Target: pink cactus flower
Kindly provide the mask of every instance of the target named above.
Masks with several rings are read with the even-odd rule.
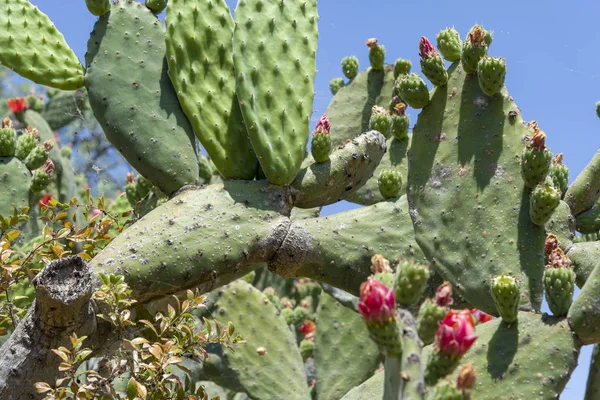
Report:
[[[389,289],[382,283],[371,277],[367,281],[362,284],[360,288],[360,299],[358,305],[358,309],[367,323],[381,323],[386,322],[395,318],[395,308],[394,310],[395,299],[394,290]]]
[[[420,43],[419,46],[420,53],[419,54],[422,59],[434,57],[436,55],[436,51],[430,42],[426,37],[421,37]]]
[[[22,97],[18,98],[13,98],[9,99],[6,103],[7,105],[13,113],[18,113],[23,111],[28,108],[28,104],[26,99],[25,97]]]
[[[470,348],[477,338],[475,335],[475,320],[469,310],[466,309],[461,311],[455,310],[449,310],[444,319],[440,322],[438,330],[436,334],[435,345],[441,353],[460,359]]]
[[[315,128],[315,132],[322,133],[330,133],[330,122],[327,115],[323,114],[318,121]]]
[[[453,304],[452,291],[452,287],[449,282],[445,282],[437,288],[436,293],[436,302],[438,306],[442,307],[446,307]]]

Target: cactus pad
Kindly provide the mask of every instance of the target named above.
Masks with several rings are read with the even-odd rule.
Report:
[[[73,51],[67,44],[63,36],[56,28],[47,16],[27,0],[0,0],[0,42],[3,46],[0,50],[0,62],[13,70],[23,77],[30,79],[36,83],[56,88],[68,90],[78,89],[83,86],[84,74],[83,68]]]
[[[235,78],[233,66],[232,39],[234,25],[229,9],[224,0],[214,1],[186,0],[171,0],[167,12],[166,20],[167,28],[166,44],[169,75],[177,93],[181,106],[194,128],[196,134],[222,176],[231,179],[253,180],[258,163],[248,137],[241,113],[235,90]]]
[[[130,0],[113,3],[111,12],[102,16],[96,24],[88,42],[88,51],[86,55],[87,69],[85,79],[91,106],[108,139],[135,168],[169,196],[185,185],[197,183],[198,170],[193,131],[182,110],[167,74],[165,39],[165,26],[143,4]]]
[[[237,79],[238,97],[250,140],[265,174],[269,181],[278,185],[286,185],[294,180],[304,158],[309,134],[309,121],[312,111],[314,92],[313,84],[316,71],[317,29],[318,16],[315,0],[306,1],[240,0],[235,11],[236,25],[233,38],[234,62]]]
[[[417,241],[443,278],[450,281],[457,292],[473,305],[487,313],[496,315],[497,311],[490,293],[489,279],[502,273],[511,274],[523,283],[521,305],[537,309],[541,306],[542,292],[544,229],[532,224],[529,217],[529,194],[524,188],[520,173],[520,157],[523,146],[522,141],[529,131],[521,122],[516,106],[507,93],[491,98],[484,95],[475,79],[468,79],[460,64],[454,64],[449,71],[450,78],[447,86],[434,89],[430,103],[421,113],[414,129],[409,158],[408,193]]]

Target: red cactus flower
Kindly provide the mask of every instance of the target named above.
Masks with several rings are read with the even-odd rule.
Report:
[[[494,317],[476,308],[471,309],[471,313],[475,318],[478,324],[479,323],[485,323],[491,321]]]
[[[360,299],[358,305],[358,309],[367,323],[381,323],[395,318],[395,308],[394,310],[395,299],[394,290],[389,289],[382,283],[371,277],[365,282],[363,282],[360,288]]]
[[[477,338],[475,335],[475,321],[470,311],[467,309],[461,311],[453,310],[449,310],[444,319],[440,322],[438,330],[436,333],[435,344],[440,352],[452,357],[459,359],[468,351]]]
[[[314,132],[319,133],[324,133],[329,134],[330,132],[330,122],[327,115],[323,114],[318,121],[316,125],[315,130]]]
[[[300,329],[300,330],[305,336],[306,337],[312,337],[314,334],[316,327],[315,323],[314,322],[310,320],[306,320],[302,325]]]
[[[40,208],[45,207],[47,207],[50,201],[53,197],[51,194],[44,194],[40,200],[39,199],[38,205]]]
[[[27,100],[24,96],[19,98],[13,98],[9,99],[6,103],[7,105],[13,113],[16,113],[21,112],[28,108],[28,105]]]
[[[419,47],[420,52],[419,54],[422,59],[434,57],[436,55],[436,51],[430,42],[426,37],[421,37]]]
[[[441,307],[445,307],[453,304],[452,291],[452,287],[449,282],[445,282],[437,288],[436,293],[436,301],[437,305]]]

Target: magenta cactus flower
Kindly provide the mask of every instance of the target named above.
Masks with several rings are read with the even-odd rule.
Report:
[[[420,41],[419,47],[420,53],[419,52],[420,57],[424,59],[427,58],[431,58],[433,57],[437,54],[435,49],[427,38],[423,36]]]
[[[358,305],[358,309],[361,314],[368,324],[379,324],[395,319],[395,308],[394,310],[395,300],[394,291],[388,288],[382,283],[371,277],[367,281],[362,284],[360,288],[360,299]]]
[[[459,359],[468,351],[477,338],[475,334],[475,320],[469,309],[460,311],[456,310],[449,310],[445,317],[441,322],[437,331],[435,341],[435,345],[441,353]]]

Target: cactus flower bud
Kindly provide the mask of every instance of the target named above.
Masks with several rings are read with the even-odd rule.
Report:
[[[383,256],[379,254],[375,254],[371,259],[371,271],[373,274],[386,273],[391,273],[392,271],[389,261]]]
[[[328,116],[325,114],[323,114],[318,121],[315,128],[314,132],[325,133],[329,134],[330,132],[330,122]]]
[[[450,283],[446,281],[436,289],[436,302],[438,306],[443,307],[449,306],[453,304],[452,293],[452,287]]]
[[[420,50],[419,54],[421,58],[429,58],[434,57],[437,53],[435,49],[427,38],[423,36],[420,40],[419,49]]]
[[[360,299],[358,305],[358,309],[368,324],[374,323],[374,324],[386,322],[395,318],[395,313],[394,306],[395,302],[394,291],[386,287],[385,285],[373,278],[370,278],[360,286]]]
[[[41,169],[49,175],[51,175],[53,172],[55,167],[53,162],[52,160],[48,158],[45,163],[42,167]]]
[[[474,386],[476,379],[476,374],[474,369],[471,364],[467,364],[462,366],[459,372],[457,379],[457,388],[463,392],[463,393],[470,389]]]

